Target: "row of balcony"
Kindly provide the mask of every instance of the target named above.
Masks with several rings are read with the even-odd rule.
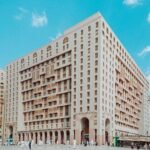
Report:
[[[128,101],[128,99],[127,101],[128,97],[120,96],[121,95],[116,95],[117,97],[117,101],[116,99],[117,103],[120,103],[118,104],[122,105],[121,101],[122,101],[126,104],[127,104],[131,106],[139,111],[140,111],[140,107],[136,105],[135,104],[133,101]]]
[[[70,105],[72,104],[68,101],[69,102],[60,103],[62,104],[56,103],[52,103],[51,105],[47,104],[43,104],[43,102],[41,101],[37,102],[39,103],[35,103],[31,105],[24,106],[24,112],[36,111],[37,110],[48,109],[59,108],[57,107]],[[38,107],[34,105],[36,105],[41,105]]]
[[[133,124],[135,123],[128,122],[124,120],[118,119],[116,118],[115,120],[118,122],[123,123],[121,124],[127,125],[131,127],[138,128],[138,124]]]
[[[54,123],[48,124],[34,125],[26,126],[25,129],[26,131],[35,130],[43,130],[46,129],[44,130],[49,129],[57,129],[66,128],[70,128],[70,123],[68,122],[64,123]]]
[[[40,118],[35,118],[38,116],[34,117],[26,117],[24,120],[24,122],[27,122],[25,123],[30,122],[44,121],[52,120],[59,119],[70,118],[70,114],[69,116],[70,112],[66,113],[68,114],[62,113],[59,115],[55,115],[50,117],[50,115],[46,115],[44,118],[44,113],[41,113],[38,117]]]
[[[71,65],[71,57],[70,56],[67,58],[65,58],[56,62],[54,66],[55,69],[58,69],[66,66]]]

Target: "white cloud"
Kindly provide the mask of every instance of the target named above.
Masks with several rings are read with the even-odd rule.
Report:
[[[150,14],[149,12],[147,19],[148,23],[150,23]]]
[[[26,9],[22,7],[18,7],[19,13],[13,17],[17,20],[22,20],[29,11]]]
[[[124,0],[123,2],[125,5],[134,6],[141,4],[141,0]]]
[[[28,10],[22,7],[20,7],[18,8],[20,12],[25,13],[23,14],[30,12]]]
[[[22,20],[23,16],[23,15],[20,14],[13,17],[17,20]]]
[[[53,41],[62,36],[62,33],[58,32],[60,33],[56,33],[58,34],[54,37],[49,37],[50,41]]]
[[[33,13],[32,14],[32,26],[35,27],[41,27],[47,25],[48,21],[48,20],[47,16],[45,12],[41,13],[43,14]]]
[[[139,54],[137,55],[142,56],[145,54],[150,53],[150,46],[145,47]]]

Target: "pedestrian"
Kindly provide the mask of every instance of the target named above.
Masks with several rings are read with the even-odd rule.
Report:
[[[31,146],[32,148],[31,144],[32,146],[32,140],[30,140],[29,143],[29,150],[31,150]]]
[[[76,140],[74,138],[73,143],[73,147],[75,150],[76,146]]]
[[[132,141],[131,145],[131,149],[134,149],[134,143]]]
[[[87,142],[85,138],[84,142],[84,146],[87,146]]]
[[[95,142],[95,146],[99,145],[98,144],[96,140]]]
[[[148,144],[145,143],[144,148],[146,150],[148,150]]]
[[[140,148],[140,145],[138,143],[137,145],[137,150],[141,149]]]

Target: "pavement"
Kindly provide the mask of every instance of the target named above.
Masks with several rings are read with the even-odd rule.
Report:
[[[39,145],[41,146],[37,145],[33,145],[32,148],[32,150],[132,150],[129,148],[124,148],[116,147],[100,146],[86,146],[86,147],[82,145],[77,145],[74,149],[73,145]],[[4,147],[0,147],[0,150],[29,150],[28,146],[20,147],[22,146],[2,146]]]

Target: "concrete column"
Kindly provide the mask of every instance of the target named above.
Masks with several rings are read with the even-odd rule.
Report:
[[[56,132],[52,131],[52,143],[55,144],[55,133]]]
[[[58,131],[58,144],[62,143],[61,142],[61,135],[59,129]]]
[[[51,132],[47,131],[47,139],[46,143],[48,141],[49,143],[50,139],[50,133]]]
[[[66,130],[64,130],[64,142],[66,145]]]
[[[73,144],[74,136],[74,130],[70,130],[70,143]],[[76,138],[76,137],[75,136],[75,138]]]
[[[20,133],[20,141],[22,141],[23,140],[22,133]]]
[[[45,145],[45,132],[42,132],[42,140]]]
[[[31,132],[29,132],[28,135],[28,139],[31,140]]]
[[[77,142],[77,144],[80,144],[81,142],[81,134],[80,130],[76,129],[75,131],[76,135],[75,133],[75,138]]]
[[[27,141],[27,133],[24,133],[24,140]]]
[[[31,140],[30,139],[30,133],[27,133],[27,141]]]
[[[33,139],[32,139],[34,142],[35,144],[36,140],[35,133],[33,131]]]
[[[37,132],[37,145],[39,143],[40,137],[40,132]]]
[[[89,129],[89,138],[90,142],[91,140],[95,141],[95,133],[94,129]]]

